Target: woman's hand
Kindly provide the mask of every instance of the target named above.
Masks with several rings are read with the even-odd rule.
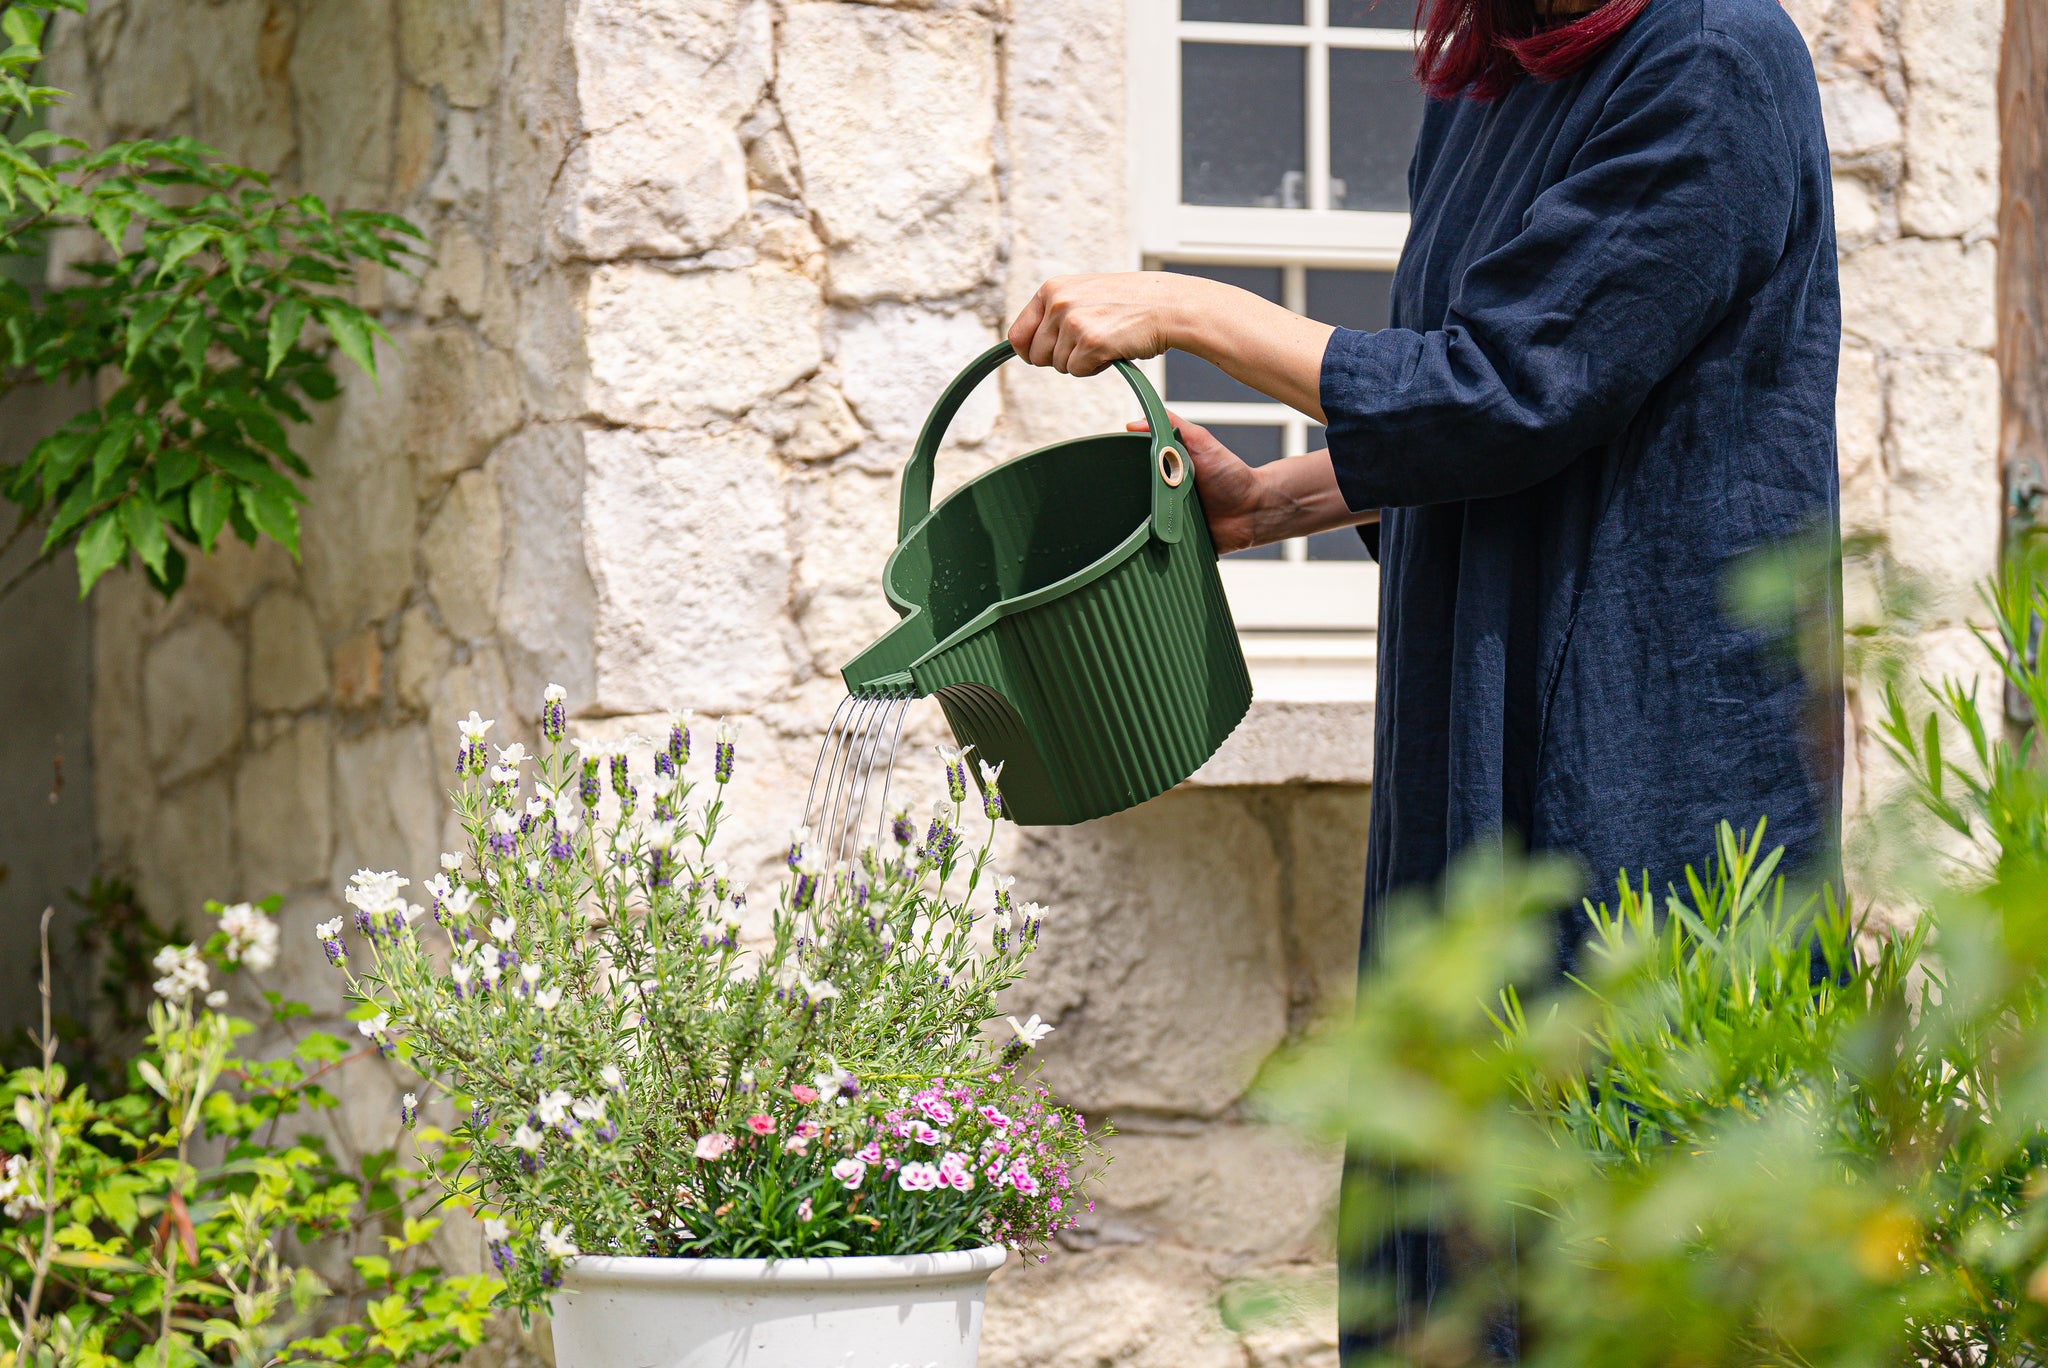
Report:
[[[1333,329],[1238,288],[1194,275],[1152,271],[1054,277],[1037,290],[1008,330],[1008,339],[1023,360],[1078,376],[1095,375],[1116,361],[1150,358],[1172,348],[1203,358],[1253,388],[1322,422],[1320,375],[1322,358]]]
[[[1117,361],[1153,357],[1176,345],[1175,331],[1185,304],[1186,286],[1195,278],[1164,272],[1127,272],[1053,277],[1042,285],[1013,323],[1007,336],[1018,355],[1033,365],[1046,366],[1077,377],[1095,375]]]
[[[1278,538],[1258,536],[1262,522],[1271,520],[1259,471],[1229,450],[1205,428],[1170,414],[1194,473],[1196,487],[1217,553],[1222,556]],[[1133,432],[1150,432],[1149,424],[1141,420],[1126,425]]]
[[[1353,511],[1345,504],[1327,449],[1253,467],[1225,447],[1211,432],[1168,412],[1194,471],[1197,492],[1218,556],[1300,536],[1379,521],[1379,509]],[[1129,431],[1149,432],[1149,425],[1141,420],[1126,424]]]

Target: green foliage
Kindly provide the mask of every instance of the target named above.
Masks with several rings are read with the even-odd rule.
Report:
[[[129,1061],[126,1088],[99,1098],[71,1079],[47,1037],[42,1061],[0,1079],[0,1368],[51,1365],[347,1364],[377,1367],[448,1362],[479,1342],[501,1284],[487,1276],[445,1277],[424,1258],[437,1222],[411,1219],[374,1194],[407,1177],[390,1173],[388,1153],[350,1175],[316,1136],[281,1137],[336,1101],[322,1080],[360,1054],[324,1033],[299,1033],[289,1054],[254,1059],[239,1052],[253,1025],[203,1004],[209,969],[238,969],[232,939],[216,933],[211,953],[171,946],[157,960],[163,998],[149,1009],[147,1046]],[[332,1289],[309,1265],[326,1249],[352,1250],[382,1228],[379,1254],[355,1257],[345,1286]],[[269,994],[273,1023],[288,1028],[305,1010]],[[242,906],[243,927],[262,912]]]
[[[1393,910],[1384,950],[1364,986],[1357,1023],[1288,1061],[1269,1079],[1271,1107],[1326,1134],[1346,1134],[1359,1157],[1345,1232],[1354,1254],[1386,1231],[1435,1226],[1464,1270],[1402,1340],[1385,1339],[1389,1361],[1483,1362],[1486,1332],[1512,1300],[1531,1365],[2028,1365],[2048,1357],[2048,800],[2031,733],[2012,739],[1969,690],[1947,681],[1926,687],[1927,713],[1893,690],[1882,731],[1946,840],[1940,878],[1903,878],[1886,891],[1893,904],[1923,911],[1907,931],[1857,923],[1830,895],[1790,897],[1762,837],[1722,828],[1712,861],[1660,896],[1623,878],[1611,903],[1587,906],[1586,949],[1574,978],[1548,975],[1554,909],[1569,898],[1569,875],[1548,863],[1495,862],[1456,870],[1435,906],[1417,898]],[[2048,609],[2037,562],[2018,564],[1988,593],[2002,636],[1986,642],[2021,696],[2048,705],[2048,675],[2026,656],[2028,625]],[[1394,1324],[1389,1286],[1366,1277],[1356,1291],[1371,1330]]]
[[[84,282],[39,292],[0,276],[0,392],[33,381],[101,384],[112,391],[33,448],[22,464],[0,471],[0,493],[20,508],[23,528],[42,527],[41,557],[75,546],[82,594],[104,573],[134,555],[163,594],[176,592],[190,552],[209,553],[225,528],[249,544],[266,535],[297,554],[299,482],[311,473],[289,444],[286,425],[308,421],[307,405],[337,393],[330,352],[336,350],[373,375],[378,323],[347,297],[359,264],[400,267],[419,233],[401,217],[360,211],[333,212],[316,196],[279,197],[259,172],[222,163],[209,149],[187,138],[124,142],[96,149],[41,129],[20,133],[0,124],[0,258],[38,258],[61,229],[89,232],[104,244],[106,257],[76,263]],[[56,10],[84,10],[83,0],[9,0],[0,6],[0,116],[28,123],[65,93],[33,83],[46,22]]]

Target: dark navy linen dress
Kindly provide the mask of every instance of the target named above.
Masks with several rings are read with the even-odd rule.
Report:
[[[1390,891],[1435,880],[1458,851],[1511,833],[1533,848],[1574,855],[1599,889],[1626,867],[1661,887],[1710,854],[1715,823],[1767,819],[1791,866],[1822,876],[1831,868],[1839,811],[1840,699],[1829,681],[1806,681],[1774,645],[1726,616],[1722,601],[1730,564],[1747,551],[1802,533],[1835,534],[1837,509],[1834,415],[1839,316],[1829,163],[1812,64],[1798,31],[1774,0],[1654,0],[1587,68],[1553,84],[1524,78],[1498,101],[1430,101],[1410,173],[1413,224],[1392,287],[1391,327],[1371,333],[1339,329],[1325,351],[1320,386],[1335,473],[1350,508],[1382,510],[1378,690],[1366,915],[1369,956],[1377,907]],[[1441,1249],[1405,1249],[1396,1278],[1408,1299],[1428,1296]]]

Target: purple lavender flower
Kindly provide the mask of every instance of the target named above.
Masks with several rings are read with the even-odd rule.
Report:
[[[692,714],[686,710],[671,717],[671,724],[666,753],[678,770],[688,763],[691,747],[691,735],[689,727]]]
[[[735,761],[738,725],[729,721],[721,721],[718,725],[714,740],[714,777],[721,786],[731,781]]]
[[[560,685],[550,683],[544,692],[544,702],[541,720],[542,735],[550,742],[559,742],[566,733],[566,711],[565,706],[566,692]]]

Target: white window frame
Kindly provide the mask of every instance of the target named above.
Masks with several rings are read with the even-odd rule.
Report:
[[[1304,26],[1181,21],[1179,0],[1127,0],[1128,143],[1133,258],[1145,270],[1173,264],[1280,267],[1284,305],[1306,312],[1306,272],[1314,268],[1393,270],[1409,227],[1407,213],[1331,209],[1327,53],[1332,47],[1413,51],[1414,34],[1406,28],[1331,28],[1327,0],[1304,0]],[[1184,41],[1280,45],[1307,48],[1306,208],[1186,206],[1180,200],[1180,44]],[[1305,542],[1285,543],[1281,560],[1226,559],[1220,566],[1257,690],[1262,696],[1333,701],[1371,701],[1378,599],[1378,566],[1370,561],[1308,561]],[[1171,402],[1192,423],[1280,426],[1283,457],[1304,453],[1312,421],[1292,409],[1270,404]],[[1150,379],[1163,385],[1162,358],[1145,364]]]

